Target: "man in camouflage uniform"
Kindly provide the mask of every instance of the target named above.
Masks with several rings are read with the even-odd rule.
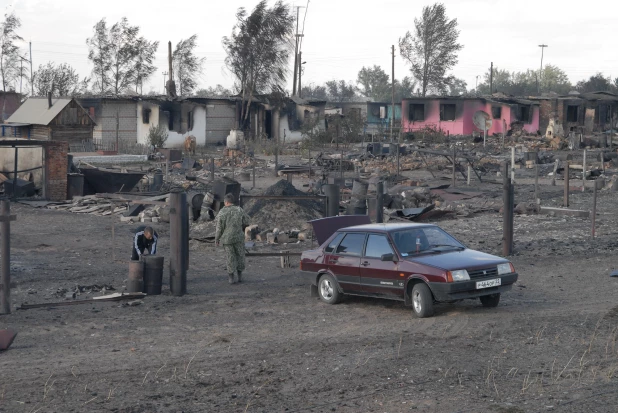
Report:
[[[215,240],[216,246],[223,244],[227,257],[227,269],[230,284],[235,284],[234,277],[236,272],[238,276],[238,283],[242,282],[242,272],[245,268],[245,248],[244,243],[245,239],[244,228],[249,225],[250,219],[240,206],[234,206],[234,197],[231,193],[224,196],[224,207],[219,212],[216,218],[216,229]]]

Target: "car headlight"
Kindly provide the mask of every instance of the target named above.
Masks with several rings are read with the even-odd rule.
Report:
[[[450,277],[453,282],[458,281],[463,281],[470,280],[469,274],[468,274],[467,270],[458,270],[454,271],[449,272],[451,277]]]
[[[511,263],[502,263],[504,264],[499,264],[497,267],[498,275],[500,275],[512,273],[514,272],[514,269]]]

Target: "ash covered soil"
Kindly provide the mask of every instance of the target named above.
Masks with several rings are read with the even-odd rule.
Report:
[[[397,412],[418,411],[441,412],[615,412],[618,380],[618,278],[608,277],[616,263],[617,192],[599,192],[598,238],[590,240],[590,219],[533,215],[515,217],[515,254],[512,258],[521,278],[496,309],[482,309],[478,300],[439,305],[433,318],[415,319],[410,309],[395,301],[347,297],[340,305],[328,306],[309,296],[308,278],[299,272],[297,260],[290,269],[280,269],[278,258],[249,258],[245,284],[227,285],[224,252],[208,244],[192,244],[187,296],[172,297],[167,286],[167,261],[162,296],[149,296],[137,307],[115,302],[18,311],[0,317],[0,328],[12,328],[20,332],[10,350],[0,354],[0,412]],[[78,286],[109,285],[122,292],[128,271],[126,262],[114,261],[128,258],[132,225],[116,224],[116,246],[111,243],[111,218],[67,213],[13,205],[11,210],[19,216],[12,226],[12,273],[17,285],[12,291],[13,304],[64,301],[64,291]],[[440,225],[472,248],[498,254],[501,250],[502,217],[496,213],[471,214],[468,218],[439,221]],[[591,209],[591,191],[571,194],[573,208]],[[543,203],[558,205],[562,187],[543,186]],[[156,223],[161,239],[159,253],[169,258],[169,227]],[[531,185],[517,185],[516,199],[530,200]],[[499,185],[472,186],[499,197]]]

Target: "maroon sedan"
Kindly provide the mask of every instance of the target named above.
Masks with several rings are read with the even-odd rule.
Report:
[[[370,224],[353,226],[337,230],[319,248],[303,252],[301,259],[301,271],[311,272],[312,296],[319,296],[322,301],[331,304],[339,302],[343,294],[376,297],[404,301],[406,305],[411,305],[416,315],[421,318],[433,315],[434,302],[453,302],[463,299],[479,298],[483,307],[497,307],[501,293],[509,290],[519,277],[512,264],[506,259],[469,249],[436,225],[420,224]]]

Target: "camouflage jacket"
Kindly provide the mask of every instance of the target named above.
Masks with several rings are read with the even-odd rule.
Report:
[[[239,242],[243,242],[245,238],[243,227],[248,226],[250,222],[250,218],[240,206],[229,206],[221,209],[217,215],[216,220],[216,228],[215,241],[224,244],[233,244]]]

